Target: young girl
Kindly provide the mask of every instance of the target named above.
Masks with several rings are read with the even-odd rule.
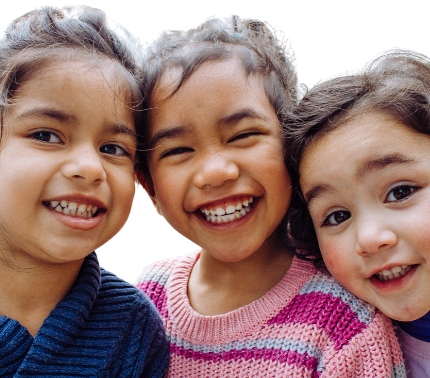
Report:
[[[147,98],[146,163],[142,160],[140,177],[158,210],[175,229],[201,247],[198,253],[153,264],[142,273],[137,286],[149,295],[161,313],[170,343],[171,356],[168,377],[400,377],[403,369],[399,349],[389,321],[371,306],[354,297],[327,275],[318,272],[310,263],[295,259],[282,240],[282,226],[291,199],[291,182],[283,159],[284,151],[280,124],[288,115],[296,101],[296,76],[284,49],[267,26],[257,21],[243,21],[235,17],[228,21],[212,20],[189,32],[164,34],[155,44],[147,60],[144,85]]]
[[[290,147],[295,173],[294,177],[299,181],[304,202],[298,196],[292,203],[295,213],[291,220],[291,233],[298,243],[296,247],[309,252],[305,257],[320,261],[322,255],[326,267],[343,286],[362,299],[374,305],[385,314],[398,321],[398,333],[404,354],[408,377],[430,377],[430,244],[429,230],[430,198],[430,60],[423,56],[408,52],[393,52],[373,62],[363,74],[338,78],[319,85],[307,94],[296,111],[296,119],[290,123],[288,132],[292,135]]]
[[[136,134],[141,132],[138,115],[132,111],[142,100],[134,72],[134,63],[127,48],[107,27],[103,13],[87,8],[69,10],[78,16],[73,18],[68,11],[47,8],[29,13],[11,23],[0,45],[0,100],[1,106],[0,179],[0,376],[8,377],[162,377],[168,358],[168,346],[155,308],[138,290],[100,268],[95,254],[91,252],[115,235],[127,220],[134,193],[134,173]]]

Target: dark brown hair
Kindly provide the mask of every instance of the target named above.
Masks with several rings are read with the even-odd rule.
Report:
[[[34,10],[18,18],[11,23],[6,30],[5,36],[0,42],[0,115],[3,123],[4,110],[9,106],[16,90],[43,66],[49,63],[54,63],[58,59],[69,59],[75,51],[77,54],[115,61],[124,68],[120,73],[128,85],[127,89],[134,110],[138,110],[142,105],[142,97],[139,86],[135,56],[131,48],[138,43],[123,30],[124,38],[119,38],[108,26],[104,12],[100,10],[88,7],[76,7],[59,9],[50,7]],[[141,121],[141,112],[135,111],[134,115],[137,133],[140,133]]]
[[[312,221],[300,189],[299,182],[300,175],[299,168],[301,156],[307,145],[355,117],[373,111],[386,112],[405,125],[420,133],[430,135],[430,60],[425,56],[409,51],[391,51],[371,62],[360,74],[341,77],[324,82],[314,87],[304,96],[292,117],[285,122],[285,132],[287,136],[287,160],[293,183],[293,196],[288,216],[289,241],[295,252],[299,257],[313,261],[317,267],[324,267]]]
[[[183,83],[205,62],[225,60],[238,57],[247,75],[256,74],[263,76],[264,90],[281,124],[297,103],[297,77],[292,62],[292,57],[283,42],[277,38],[274,31],[266,23],[256,20],[242,20],[235,15],[228,19],[211,19],[194,29],[187,31],[172,31],[166,32],[150,46],[145,57],[142,75],[142,84],[145,97],[145,108],[149,109],[152,95],[160,79],[165,72],[173,68],[179,68],[182,73],[177,85],[172,91],[171,95],[178,91]],[[138,168],[141,174],[148,174],[146,164],[141,164]]]

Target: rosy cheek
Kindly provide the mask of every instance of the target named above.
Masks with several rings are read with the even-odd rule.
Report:
[[[342,274],[343,270],[343,264],[345,260],[345,251],[342,252],[342,248],[339,248],[339,245],[328,243],[326,244],[321,244],[320,246],[322,253],[324,261],[331,274],[335,276],[338,274]]]

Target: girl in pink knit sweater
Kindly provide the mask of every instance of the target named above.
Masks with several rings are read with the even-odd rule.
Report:
[[[408,378],[430,377],[430,112],[430,59],[415,53],[396,51],[384,55],[371,64],[360,74],[338,78],[318,85],[305,96],[290,123],[289,134],[293,136],[288,150],[292,156],[291,161],[296,163],[292,170],[293,176],[300,185],[304,201],[298,196],[291,203],[297,218],[292,221],[291,233],[298,242],[297,248],[308,253],[308,258],[324,259],[325,266],[339,282],[357,296],[376,306],[380,311],[397,321],[399,338],[404,354]]]
[[[286,216],[292,193],[291,180],[284,161],[284,144],[280,124],[287,120],[296,102],[296,75],[284,48],[269,28],[262,22],[234,17],[228,21],[213,20],[185,33],[176,32],[166,33],[154,45],[147,59],[143,85],[147,100],[147,129],[144,159],[139,159],[140,180],[145,186],[157,209],[176,230],[200,246],[200,252],[157,263],[144,270],[137,285],[154,301],[162,316],[170,344],[171,356],[168,377],[403,377],[403,366],[398,344],[389,321],[373,307],[353,296],[330,276],[315,269],[312,264],[295,258],[285,244]]]

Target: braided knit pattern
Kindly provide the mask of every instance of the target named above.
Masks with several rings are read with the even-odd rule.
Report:
[[[200,254],[192,254],[181,258],[158,262],[145,269],[138,280],[137,287],[146,293],[159,310],[169,340],[171,352],[168,377],[308,377],[316,378],[337,377],[402,378],[406,376],[401,352],[390,321],[372,306],[354,296],[327,274],[319,272],[309,263],[295,258],[289,270],[282,280],[261,298],[243,307],[223,315],[203,316],[191,309],[187,295],[187,285],[191,269]]]

